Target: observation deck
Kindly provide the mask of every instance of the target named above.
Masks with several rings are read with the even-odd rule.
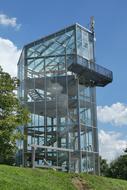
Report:
[[[78,75],[79,79],[79,83],[85,85],[96,86],[103,87],[112,82],[113,78],[113,72],[97,64],[95,64],[95,62],[91,60],[92,61],[89,61],[82,57],[78,55],[77,56],[73,55],[69,56],[71,57],[67,57],[67,61],[68,69],[69,71],[73,72]]]

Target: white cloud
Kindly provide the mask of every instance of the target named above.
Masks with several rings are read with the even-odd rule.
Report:
[[[7,72],[13,76],[17,76],[17,64],[21,51],[21,50],[16,47],[13,42],[7,39],[0,38],[0,66],[2,66],[3,70]]]
[[[98,121],[102,122],[103,123],[111,123],[112,125],[119,126],[127,125],[127,105],[118,102],[110,106],[98,106],[97,109]]]
[[[122,134],[117,132],[111,132],[113,131],[105,132],[104,130],[100,130],[99,135],[99,143],[100,155],[104,158],[109,162],[113,160],[119,156],[120,155],[124,153],[124,152],[125,147],[126,149],[127,141],[123,140],[122,138]]]
[[[18,30],[21,26],[21,24],[17,24],[17,18],[14,17],[10,18],[6,15],[4,14],[0,14],[0,25],[9,26],[16,28]]]

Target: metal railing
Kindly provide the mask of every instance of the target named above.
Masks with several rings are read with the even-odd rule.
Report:
[[[86,59],[78,55],[70,54],[72,55],[67,55],[67,62],[69,67],[71,64],[78,64],[83,66],[93,71],[106,77],[112,80],[113,76],[113,75],[112,71],[109,70],[97,64],[94,64],[96,63],[92,60],[89,60],[89,61]]]

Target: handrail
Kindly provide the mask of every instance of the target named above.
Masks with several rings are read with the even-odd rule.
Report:
[[[97,64],[94,64],[96,63],[92,60],[89,60],[89,61],[81,56],[77,55],[77,56],[73,54],[71,54],[67,56],[67,62],[69,66],[73,63],[76,64],[78,64],[82,65],[87,68],[93,71],[95,71],[95,72],[105,76],[111,79],[112,81],[113,75],[112,71],[109,70]]]
[[[97,64],[94,64],[96,63],[92,60],[89,61],[82,57],[78,55],[77,56],[77,63],[82,65],[96,72],[106,76],[107,77],[112,79],[113,76],[112,71],[109,70]]]

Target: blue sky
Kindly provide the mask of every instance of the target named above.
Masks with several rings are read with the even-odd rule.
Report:
[[[114,78],[113,83],[103,88],[97,88],[97,105],[100,106],[98,123],[100,140],[100,146],[102,155],[106,158],[105,150],[107,150],[107,146],[111,148],[111,158],[121,152],[127,141],[127,99],[126,80],[127,65],[126,61],[127,49],[127,24],[126,20],[127,16],[127,0],[98,0],[94,1],[84,0],[29,0],[13,0],[9,1],[5,0],[0,0],[0,15],[6,15],[10,21],[5,23],[0,22],[0,39],[1,47],[0,57],[3,61],[2,66],[5,64],[10,71],[11,65],[7,64],[10,55],[5,60],[6,64],[4,62],[3,55],[5,56],[7,51],[6,50],[5,45],[9,44],[11,57],[14,57],[15,63],[20,53],[21,48],[26,44],[32,41],[56,31],[67,26],[77,22],[82,25],[87,27],[91,16],[93,15],[95,19],[96,45],[96,62],[101,65],[113,71]],[[110,144],[106,143],[111,140]],[[12,18],[16,18],[16,20],[12,20]]]

